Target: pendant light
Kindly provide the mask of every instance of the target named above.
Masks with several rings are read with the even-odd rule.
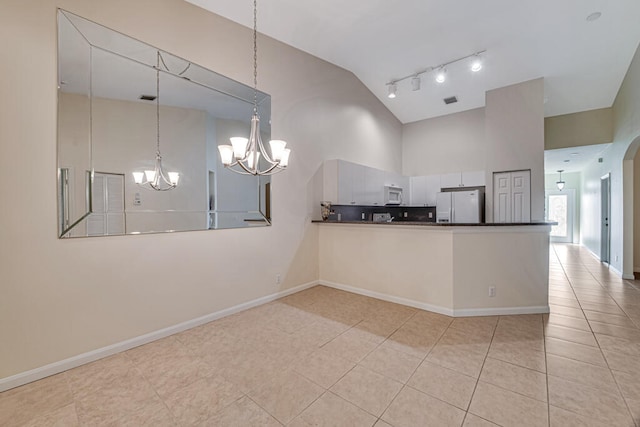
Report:
[[[281,140],[270,140],[271,155],[266,151],[261,138],[258,112],[257,97],[258,92],[257,87],[257,0],[254,0],[254,24],[253,28],[254,68],[254,101],[249,138],[235,137],[230,138],[231,145],[219,145],[218,147],[222,164],[228,169],[237,173],[251,175],[271,175],[285,169],[288,164],[290,150],[286,148],[286,142]],[[261,156],[267,164],[265,169],[260,170],[260,160]]]
[[[565,170],[558,170],[559,175],[559,179],[556,183],[558,190],[562,191],[565,186],[565,182],[562,179],[561,173]]]
[[[178,184],[180,176],[178,172],[165,172],[162,163],[162,158],[160,148],[160,105],[159,101],[160,95],[160,64],[161,56],[159,51],[157,51],[156,78],[156,152],[155,165],[153,170],[137,171],[133,171],[134,182],[141,186],[147,186],[156,191],[167,191],[176,188]]]

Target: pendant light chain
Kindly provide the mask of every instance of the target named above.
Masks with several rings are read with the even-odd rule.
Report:
[[[156,122],[157,126],[156,133],[157,138],[156,156],[160,158],[160,106],[159,101],[160,93],[160,71],[159,73],[160,65],[160,53],[161,52],[157,51],[156,79]]]
[[[257,112],[257,0],[254,0],[254,24],[253,33],[254,55],[254,112]]]

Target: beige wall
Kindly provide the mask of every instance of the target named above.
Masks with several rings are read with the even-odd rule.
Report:
[[[634,237],[633,250],[633,272],[640,272],[640,150],[637,151],[633,163],[634,161],[633,200],[633,233]]]
[[[476,109],[411,123],[404,125],[402,138],[403,144],[403,174],[411,176],[415,176],[456,172],[486,170],[487,147],[485,137],[485,108]]]
[[[0,15],[0,37],[11,42],[1,44],[0,115],[0,180],[3,184],[3,197],[12,207],[0,210],[0,374],[2,378],[163,328],[319,278],[317,229],[308,222],[316,207],[309,192],[310,180],[324,159],[342,158],[389,170],[401,171],[401,125],[351,73],[268,38],[260,37],[260,88],[272,96],[272,137],[288,140],[293,150],[289,170],[273,177],[273,227],[148,235],[59,240],[56,236],[56,7],[61,7],[245,83],[252,83],[251,31],[179,0],[112,1],[84,0],[4,1]],[[275,285],[275,274],[282,274],[283,284]]]
[[[579,146],[609,143],[613,140],[613,108],[599,109],[564,115],[545,118],[544,122],[545,142],[545,150]]]
[[[548,282],[549,226],[458,227],[383,225],[357,225],[324,223],[318,224],[320,235],[320,279],[321,283],[446,314],[459,316],[548,312]],[[489,297],[488,292],[490,286],[496,287],[496,297]]]
[[[486,92],[485,123],[487,145],[486,160],[488,174],[486,190],[486,218],[493,218],[493,183],[492,172],[520,170],[531,169],[531,220],[535,221],[544,219],[544,120],[543,95],[544,91],[543,78],[526,82]]]

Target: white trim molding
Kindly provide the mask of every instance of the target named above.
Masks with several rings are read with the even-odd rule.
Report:
[[[320,281],[313,281],[292,288],[259,298],[191,320],[143,335],[81,354],[56,362],[24,372],[0,379],[0,392],[4,391],[80,366],[139,346],[210,322],[275,300],[312,287],[318,285]]]
[[[319,284],[330,287],[386,301],[400,304],[453,317],[487,316],[498,315],[540,314],[546,314],[550,312],[549,306],[504,307],[486,308],[452,309],[445,307],[437,306],[409,299],[382,293],[324,280],[320,280]]]

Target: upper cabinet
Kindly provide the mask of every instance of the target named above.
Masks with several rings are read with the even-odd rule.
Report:
[[[459,172],[443,174],[440,176],[441,180],[441,188],[467,187],[484,186],[486,185],[485,176],[485,171],[472,171],[470,172]]]
[[[430,175],[426,176],[416,176],[410,178],[411,186],[411,196],[410,203],[414,206],[435,206],[436,202],[436,195],[441,189],[441,175]]]

